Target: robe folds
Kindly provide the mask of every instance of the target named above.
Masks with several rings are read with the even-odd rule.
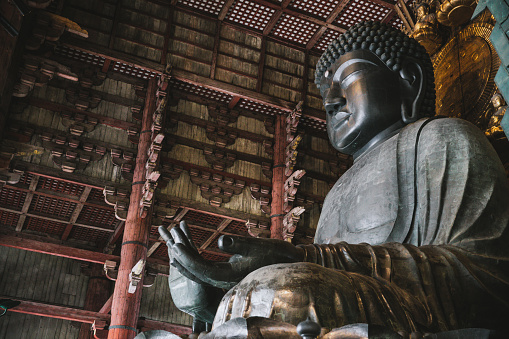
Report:
[[[397,134],[355,160],[354,164],[337,182],[326,197],[313,245],[300,246],[306,251],[305,263],[271,265],[254,271],[226,294],[216,314],[214,327],[236,317],[264,317],[291,323],[295,325],[309,317],[324,327],[333,328],[353,323],[366,323],[386,326],[397,331],[437,332],[470,327],[497,329],[508,327],[509,308],[509,186],[503,167],[491,145],[477,128],[464,120],[445,119],[423,119],[405,127]]]

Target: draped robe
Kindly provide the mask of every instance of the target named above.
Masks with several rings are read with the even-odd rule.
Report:
[[[502,328],[509,316],[509,244],[508,240],[509,206],[509,184],[497,155],[482,133],[468,122],[457,119],[423,119],[402,129],[399,133],[355,160],[354,164],[337,182],[326,197],[313,245],[302,246],[306,253],[305,263],[271,265],[254,271],[225,295],[216,314],[214,327],[236,317],[264,317],[291,323],[295,325],[309,317],[324,327],[334,328],[353,323],[366,323],[386,326],[394,330],[437,332],[466,327]]]

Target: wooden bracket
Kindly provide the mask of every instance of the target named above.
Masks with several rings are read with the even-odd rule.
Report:
[[[94,130],[98,123],[98,119],[82,114],[65,111],[61,111],[60,115],[62,119],[61,121],[63,125],[69,128],[69,133],[76,136],[81,136],[85,132],[90,132]]]
[[[225,168],[229,168],[233,166],[235,162],[236,158],[236,154],[222,150],[216,150],[211,147],[205,147],[203,151],[205,156],[206,161],[211,165],[214,169],[223,171]]]
[[[271,206],[270,207],[271,199],[271,191],[270,187],[266,186],[262,186],[258,184],[254,183],[253,183],[249,186],[252,198],[259,201],[260,202],[261,210],[265,213],[269,215],[270,214]]]
[[[270,232],[269,225],[265,223],[255,220],[250,219],[246,221],[246,226],[250,235],[257,238],[270,238]]]
[[[293,237],[299,220],[300,220],[300,215],[305,212],[305,208],[301,206],[299,206],[290,210],[285,216],[283,220],[283,236],[284,240],[290,241]]]
[[[293,171],[295,165],[297,160],[297,157],[298,153],[297,148],[299,144],[302,139],[302,134],[301,136],[300,134],[293,138],[293,140],[287,145],[285,154],[286,152],[285,166],[286,164],[285,172],[285,176],[290,176]]]
[[[223,128],[212,125],[207,125],[206,130],[206,134],[209,139],[215,142],[215,145],[223,148],[234,144],[238,136],[237,133],[229,131]]]
[[[219,125],[225,126],[229,124],[234,123],[237,121],[239,114],[240,113],[236,110],[232,109],[231,110],[226,107],[217,105],[209,105],[208,108],[209,116],[210,116],[216,120]]]
[[[96,94],[92,94],[89,90],[85,88],[67,87],[65,91],[67,101],[75,106],[76,108],[84,111],[90,108],[96,108],[102,99],[100,95]]]
[[[305,170],[297,170],[285,181],[284,188],[284,205],[283,209],[285,213],[290,211],[293,207],[293,203],[295,199],[297,193],[298,187],[300,184],[300,179],[306,174]]]
[[[209,204],[218,208],[223,203],[228,203],[233,195],[240,195],[246,183],[242,180],[235,179],[217,174],[212,174],[212,173],[192,168],[189,172],[191,181],[192,182],[200,187],[202,197],[209,201]]]
[[[127,219],[127,213],[129,206],[130,196],[130,192],[126,190],[122,189],[116,189],[111,186],[107,186],[103,189],[103,193],[105,201],[108,205],[114,206],[115,213],[115,217],[119,220],[124,221]]]
[[[72,173],[76,170],[83,170],[90,161],[99,161],[106,152],[106,148],[102,146],[98,146],[87,142],[83,142],[77,138],[60,135],[54,135],[48,132],[46,132],[41,134],[42,146],[47,150],[51,152],[53,162],[65,172]]]
[[[71,72],[70,68],[62,65],[59,63],[49,59],[31,55],[25,55],[23,68],[20,71],[20,76],[18,81],[14,86],[12,96],[20,98],[25,97],[33,90],[34,86],[42,87],[55,77],[62,78],[73,81],[78,81],[78,76]]]

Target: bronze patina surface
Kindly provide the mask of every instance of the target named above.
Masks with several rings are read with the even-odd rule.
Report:
[[[184,223],[169,232],[161,227],[160,232],[168,245],[171,263],[176,269],[170,272],[170,287],[177,306],[205,322],[213,322],[213,330],[202,338],[268,338],[297,337],[294,327],[308,318],[321,325],[321,338],[383,337],[396,338],[400,334],[455,331],[450,337],[476,338],[493,330],[506,331],[509,310],[509,186],[502,166],[495,152],[481,131],[467,121],[449,118],[433,119],[435,103],[433,68],[424,48],[395,29],[378,23],[362,23],[352,27],[329,47],[317,64],[316,81],[324,99],[329,140],[337,150],[354,156],[354,164],[336,183],[325,200],[313,245],[297,246],[279,240],[222,236],[219,240],[219,248],[235,255],[226,263],[209,262],[201,258]],[[220,303],[213,303],[224,295]]]

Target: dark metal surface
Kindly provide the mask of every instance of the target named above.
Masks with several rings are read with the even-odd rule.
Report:
[[[422,106],[430,106],[427,82],[433,82],[432,73],[426,71],[416,58],[403,58],[399,70],[391,70],[372,51],[360,49],[341,55],[324,73],[320,86],[327,112],[329,137],[336,148],[356,155],[354,165],[338,181],[325,200],[315,239],[316,244],[298,247],[272,239],[221,237],[219,248],[235,255],[226,263],[217,264],[205,261],[198,254],[184,225],[171,231],[159,230],[169,246],[171,262],[186,279],[203,287],[231,288],[223,298],[216,313],[212,332],[206,337],[271,337],[296,335],[293,327],[277,327],[274,321],[295,326],[309,317],[320,325],[325,333],[348,324],[359,323],[384,326],[388,331],[423,332],[440,332],[473,327],[503,330],[509,315],[509,255],[507,226],[509,221],[509,188],[503,168],[496,154],[480,131],[468,122],[455,119],[420,120],[412,124],[405,117],[419,118]],[[254,332],[247,331],[247,322],[253,317],[270,318],[254,327]],[[257,331],[266,331],[267,336],[250,335]],[[204,298],[193,299],[194,306],[199,306]],[[333,335],[329,338],[344,338],[349,336]]]

